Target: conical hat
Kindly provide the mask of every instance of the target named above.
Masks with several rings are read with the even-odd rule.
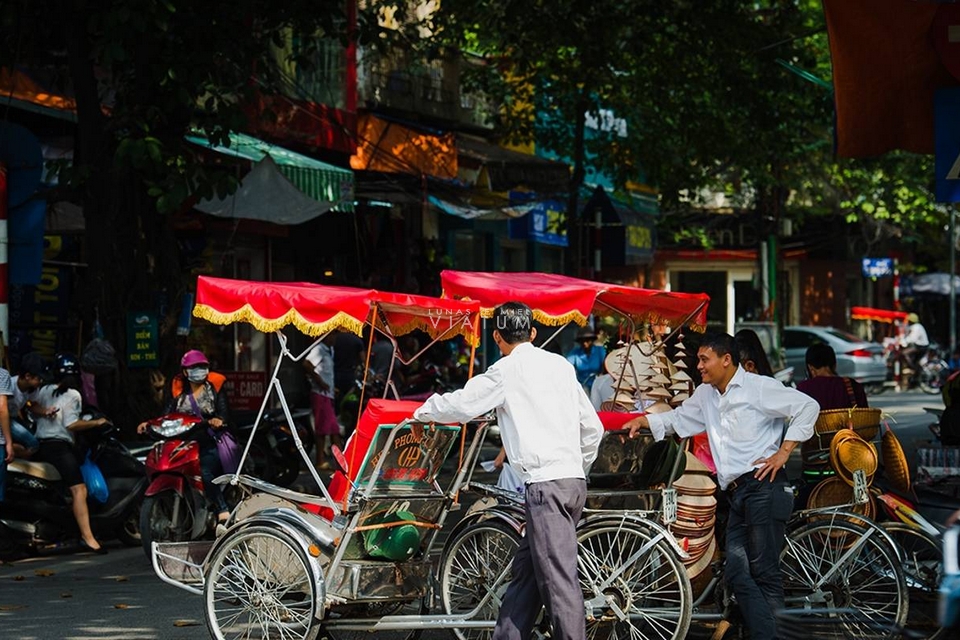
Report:
[[[685,392],[680,392],[673,396],[673,397],[670,401],[673,405],[679,404],[685,400],[689,398],[689,394]]]
[[[675,381],[681,381],[685,382],[692,381],[692,378],[684,370],[678,370],[672,374],[671,378]]]
[[[668,389],[676,391],[689,391],[689,382],[679,381],[679,382],[675,382],[668,387]]]

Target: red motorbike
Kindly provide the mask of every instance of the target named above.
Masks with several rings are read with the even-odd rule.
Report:
[[[144,550],[149,558],[152,542],[179,542],[199,539],[213,531],[216,524],[216,513],[208,505],[204,492],[201,473],[199,445],[191,435],[197,429],[206,429],[206,423],[196,416],[188,414],[169,414],[148,422],[147,432],[158,441],[149,452],[145,461],[149,483],[140,512],[141,537]]]

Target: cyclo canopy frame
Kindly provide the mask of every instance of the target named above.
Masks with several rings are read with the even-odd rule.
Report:
[[[581,326],[587,325],[588,315],[605,316],[619,316],[629,321],[632,337],[637,323],[648,322],[672,325],[668,340],[686,325],[699,332],[705,331],[709,298],[708,294],[661,291],[623,285],[598,282],[556,274],[529,272],[473,272],[445,270],[441,272],[441,283],[444,296],[464,300],[479,301],[481,318],[491,318],[496,307],[508,301],[522,301],[532,308],[534,320],[549,326],[558,326],[557,330],[544,344],[555,338],[566,324],[573,322]],[[671,484],[679,469],[679,455],[670,476]],[[620,378],[624,375],[629,362],[629,356],[623,360]],[[636,348],[631,339],[629,347]]]
[[[346,330],[361,336],[365,325],[387,336],[394,345],[394,354],[398,352],[395,337],[418,329],[427,333],[434,342],[460,336],[475,349],[479,341],[479,303],[347,287],[321,285],[303,282],[283,283],[250,281],[200,276],[197,287],[197,298],[193,314],[212,323],[223,325],[244,321],[263,332],[275,332],[280,350],[254,424],[259,424],[268,405],[271,393],[275,391],[288,423],[294,423],[278,376],[283,361],[300,362],[331,331]],[[335,515],[340,513],[340,506],[331,497],[304,449],[297,433],[294,429],[292,434],[299,452],[323,496]],[[299,355],[291,352],[282,328],[292,326],[317,339]],[[230,476],[230,484],[237,484],[253,438],[245,446],[237,472]]]

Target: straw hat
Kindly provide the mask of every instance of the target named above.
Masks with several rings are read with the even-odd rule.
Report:
[[[911,487],[909,466],[902,446],[898,439],[891,429],[887,428],[882,437],[881,448],[885,475],[895,489],[902,493],[909,493]]]
[[[875,447],[850,429],[844,429],[837,432],[831,442],[830,451],[830,460],[839,478],[853,486],[853,472],[860,469],[866,474],[868,483],[871,482],[878,466],[878,457]]]

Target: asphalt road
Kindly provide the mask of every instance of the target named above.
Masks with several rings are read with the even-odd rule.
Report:
[[[209,638],[204,622],[201,598],[165,584],[155,577],[140,548],[120,548],[115,541],[108,544],[109,555],[76,554],[26,559],[0,566],[0,638],[26,640],[192,640]],[[930,439],[929,425],[933,420],[923,407],[943,408],[939,397],[913,393],[888,393],[870,397],[872,406],[880,407],[902,442],[912,470],[916,469],[916,449]],[[932,520],[942,521],[950,512],[951,506],[945,508],[921,505],[921,512]],[[424,634],[427,639],[452,637],[446,632],[437,631]]]

